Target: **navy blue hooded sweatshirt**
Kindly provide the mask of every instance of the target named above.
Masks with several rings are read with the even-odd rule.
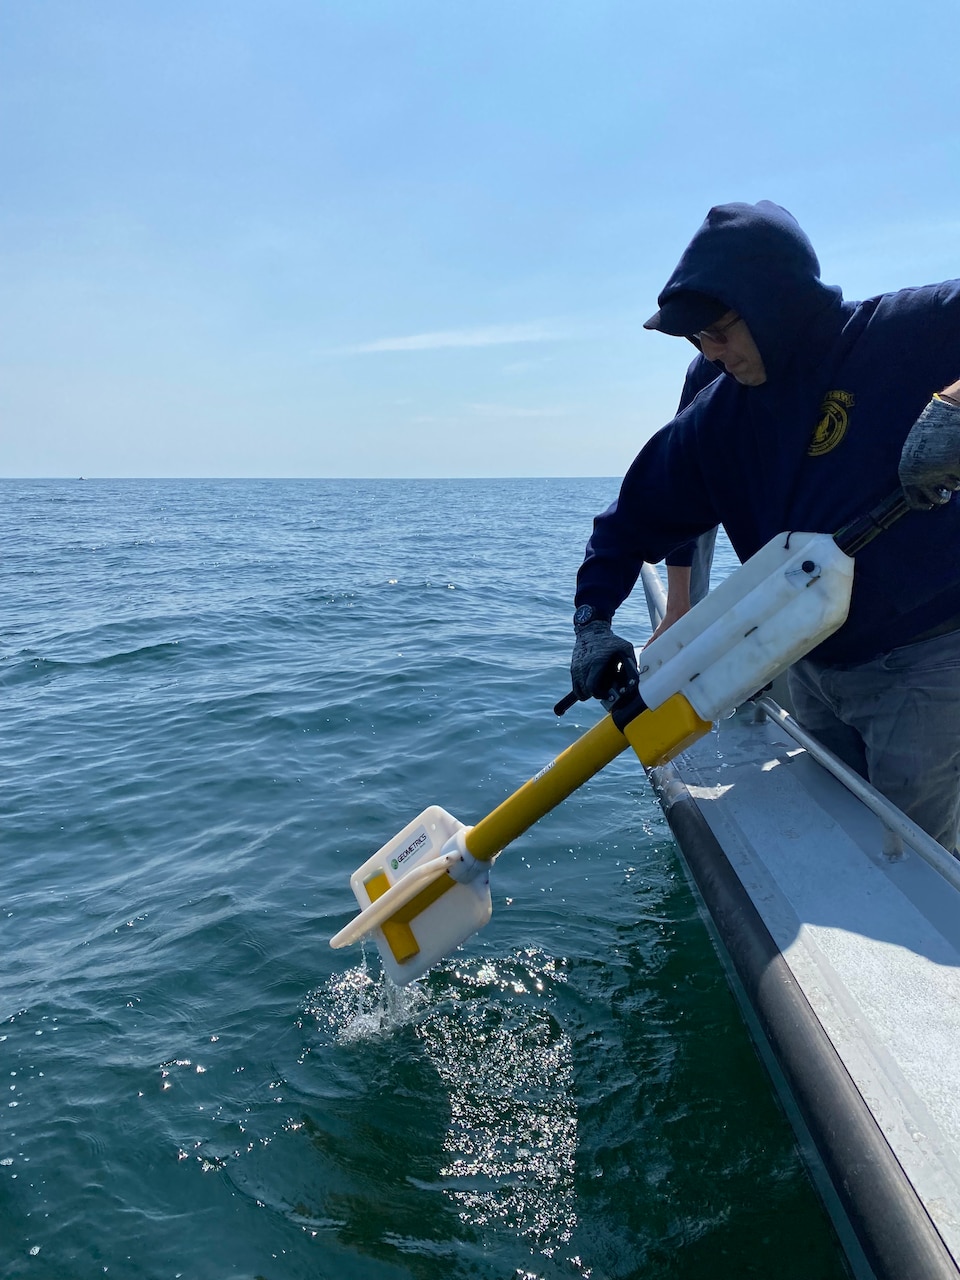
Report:
[[[814,249],[790,213],[765,200],[756,205],[732,204],[712,208],[659,297],[660,305],[678,291],[691,290],[714,297],[744,318],[763,360],[768,380],[759,387],[746,387],[724,372],[645,445],[624,479],[618,499],[596,520],[577,582],[576,605],[588,603],[609,619],[635,586],[642,561],[656,562],[684,542],[721,522],[742,562],[782,530],[833,532],[898,489],[898,463],[905,436],[933,394],[960,376],[960,280],[882,295],[860,303],[845,302],[839,289],[823,285]],[[843,627],[814,651],[816,660],[842,664],[863,662],[960,619],[960,498],[932,512],[912,512],[858,554],[850,613]]]

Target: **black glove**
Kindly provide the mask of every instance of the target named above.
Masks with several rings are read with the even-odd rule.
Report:
[[[571,661],[571,676],[572,688],[578,699],[585,700],[591,697],[606,698],[609,694],[618,661],[635,669],[636,661],[634,646],[612,632],[611,623],[605,620],[595,619],[576,627],[576,640]]]
[[[927,510],[950,501],[951,492],[960,488],[960,407],[934,396],[910,430],[903,447],[899,467],[899,476],[908,504],[915,509]]]

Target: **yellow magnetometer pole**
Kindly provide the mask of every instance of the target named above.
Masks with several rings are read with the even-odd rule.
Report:
[[[490,917],[489,866],[503,849],[631,745],[645,767],[665,762],[709,730],[712,722],[700,718],[684,696],[678,693],[657,709],[642,708],[620,728],[611,713],[584,734],[474,826],[468,828],[435,806],[424,812],[353,874],[351,884],[363,911],[330,941],[333,947],[342,947],[377,929],[382,936],[381,950],[387,971],[398,981],[409,982],[485,924]],[[465,883],[455,877],[466,869],[471,873]],[[451,944],[446,937],[452,931],[461,935]]]
[[[793,533],[776,537],[687,614],[642,651],[642,664],[630,689],[621,691],[611,712],[479,822],[470,828],[436,805],[425,810],[356,870],[350,881],[361,912],[330,941],[338,949],[373,933],[387,974],[400,985],[417,978],[486,924],[492,912],[488,873],[493,860],[511,842],[630,746],[646,768],[666,762],[709,730],[714,719],[732,709],[839,627],[847,616],[854,564],[830,535]]]

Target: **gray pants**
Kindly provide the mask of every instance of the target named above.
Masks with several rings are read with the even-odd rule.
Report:
[[[960,820],[960,631],[903,646],[866,663],[853,666],[829,666],[802,659],[789,672],[788,688],[797,720],[952,853],[956,850]]]

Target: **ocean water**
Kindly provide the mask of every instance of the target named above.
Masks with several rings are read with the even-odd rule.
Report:
[[[473,823],[599,717],[583,704],[558,721],[551,706],[567,690],[572,582],[593,515],[614,496],[615,481],[6,481],[0,482],[0,923],[0,1274],[4,1279],[295,1280],[502,1280],[846,1276],[838,1245],[729,993],[661,814],[637,762],[621,757],[502,854],[493,876],[494,920],[460,952],[403,992],[384,983],[375,947],[332,952],[327,941],[355,913],[348,874],[426,805],[437,803]],[[650,632],[638,601],[617,617],[639,641]]]

